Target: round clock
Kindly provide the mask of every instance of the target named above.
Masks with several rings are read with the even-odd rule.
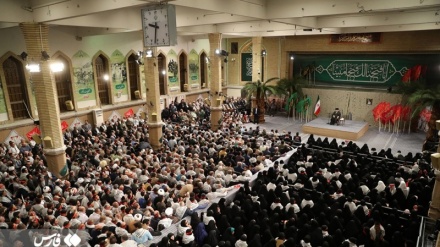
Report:
[[[176,30],[175,5],[156,5],[142,9],[142,22],[143,32],[144,46],[147,47],[162,46],[166,46],[175,45],[177,39]]]

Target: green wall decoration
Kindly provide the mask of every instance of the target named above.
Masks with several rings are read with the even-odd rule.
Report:
[[[3,86],[4,86],[0,76],[0,121],[8,120],[7,112],[6,103],[4,95]]]
[[[252,53],[241,53],[241,81],[252,81]]]
[[[128,87],[126,86],[127,82],[127,70],[125,61],[125,57],[119,50],[115,50],[112,54],[110,60],[111,58],[111,69],[113,86],[117,96],[115,97],[115,101],[123,101],[128,100]],[[121,96],[126,96],[124,97]]]
[[[190,84],[199,84],[199,56],[197,52],[193,49],[192,49],[189,54],[189,76]]]
[[[428,68],[434,64],[439,65],[440,61],[440,55],[436,54],[343,54],[336,54],[332,55],[328,54],[295,54],[294,67],[294,72],[295,76],[300,76],[316,83],[365,86],[366,85],[381,87],[385,87],[394,86],[402,77],[407,70],[416,65],[428,66]]]
[[[167,65],[167,72],[169,87],[171,88],[175,87],[179,87],[180,89],[179,83],[178,66],[178,62],[177,64],[178,58],[176,53],[172,48],[168,53],[166,57],[168,62]]]
[[[96,105],[95,86],[93,75],[93,70],[91,58],[86,52],[80,50],[74,54],[72,58],[72,62],[74,79],[73,87],[74,91],[74,97],[78,104],[79,108]],[[88,102],[83,104],[82,102]]]

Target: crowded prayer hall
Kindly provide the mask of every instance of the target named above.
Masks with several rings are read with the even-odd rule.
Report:
[[[440,169],[439,133],[440,129],[440,61],[439,2],[412,0],[387,4],[382,1],[222,0],[113,0],[3,0],[0,4],[0,153],[0,247],[334,247],[407,247],[440,246],[440,191],[437,176]]]

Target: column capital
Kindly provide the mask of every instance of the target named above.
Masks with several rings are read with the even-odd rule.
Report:
[[[162,127],[164,124],[165,123],[161,121],[159,122],[147,122],[147,126],[150,127],[154,127],[152,128],[158,127]]]
[[[64,144],[63,146],[59,148],[49,149],[47,148],[43,148],[43,153],[46,155],[58,155],[64,153],[66,149],[66,147]]]

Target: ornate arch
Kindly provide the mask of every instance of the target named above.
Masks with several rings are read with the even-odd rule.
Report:
[[[69,68],[69,73],[70,79],[71,85],[70,83],[71,95],[72,93],[71,98],[75,107],[75,109],[77,109],[76,100],[74,94],[73,81],[74,83],[73,67],[72,62],[69,56],[68,56],[64,53],[63,52],[58,50],[58,51],[53,54],[51,60],[55,60],[59,57],[61,57],[68,63],[64,66]]]
[[[3,91],[7,113],[8,119],[13,121],[13,116],[12,111],[9,94],[6,86],[6,82],[5,73],[3,67],[3,63],[10,57],[14,58],[20,63],[24,73],[26,88],[27,100],[29,104],[30,109],[30,113],[33,117],[37,117],[38,114],[36,114],[37,110],[35,99],[31,100],[32,89],[30,79],[30,74],[25,67],[25,61],[21,57],[14,53],[8,50],[4,55],[0,57],[0,82],[1,82],[0,86]]]
[[[99,99],[99,106],[102,107],[102,104],[99,95],[98,80],[97,76],[95,60],[100,56],[102,55],[107,61],[106,68],[107,72],[110,73],[111,71],[111,60],[109,56],[101,50],[98,50],[92,58],[93,75],[94,79],[95,85],[96,98]],[[107,88],[109,100],[109,104],[113,104],[113,97],[112,82],[112,78],[109,74],[109,78]]]

